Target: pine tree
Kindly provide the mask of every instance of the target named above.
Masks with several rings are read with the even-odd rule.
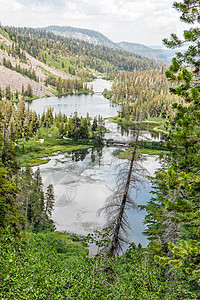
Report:
[[[32,120],[31,125],[33,133],[36,133],[38,130],[40,126],[39,120],[37,115],[35,111],[33,111],[32,116]]]
[[[5,138],[4,141],[2,148],[1,155],[1,160],[4,167],[6,167],[8,174],[12,177],[13,174],[17,173],[17,172],[19,168],[19,163],[16,158],[16,155],[12,142]]]
[[[87,119],[81,118],[80,129],[79,137],[85,139],[83,138],[88,138],[89,136],[89,132],[88,123]]]
[[[16,177],[16,181],[18,189],[17,201],[19,205],[20,214],[23,216],[23,221],[22,225],[24,226],[25,230],[33,230],[37,227],[42,225],[46,219],[45,213],[43,185],[41,176],[39,168],[33,173],[32,169],[27,166],[26,168],[21,170]]]
[[[11,92],[10,87],[8,84],[6,87],[5,95],[6,93],[6,98],[7,100],[11,100]]]
[[[16,89],[15,96],[16,100],[18,100],[19,96],[19,94],[17,90]]]
[[[25,93],[26,96],[30,98],[34,97],[33,96],[33,93],[32,88],[30,84],[28,84],[27,89]]]
[[[66,130],[65,126],[63,122],[62,121],[59,125],[59,133],[62,137],[66,135]]]
[[[42,179],[39,168],[38,167],[34,174],[33,179],[33,185],[32,190],[33,188],[32,203],[31,202],[32,209],[32,213],[33,215],[31,223],[32,226],[38,223],[44,219],[43,213],[44,211],[44,196]]]
[[[167,78],[174,84],[170,91],[185,100],[183,104],[174,104],[173,106],[177,113],[170,125],[170,135],[167,143],[171,153],[168,163],[170,167],[159,175],[163,177],[163,190],[159,199],[158,209],[159,213],[153,214],[152,202],[147,205],[148,215],[146,219],[148,224],[148,234],[152,231],[153,227],[151,223],[153,219],[159,220],[160,213],[163,228],[160,231],[161,237],[168,242],[165,251],[171,258],[157,256],[157,261],[179,269],[179,274],[190,283],[190,288],[194,288],[198,294],[200,287],[199,273],[200,265],[199,257],[200,253],[200,194],[200,180],[199,176],[200,162],[200,135],[199,131],[200,125],[200,94],[199,69],[200,65],[199,56],[199,41],[200,31],[197,27],[184,31],[184,40],[181,40],[173,33],[169,42],[166,38],[164,41],[170,48],[178,47],[185,43],[190,43],[188,48],[184,53],[178,52],[170,68],[166,73]],[[181,20],[187,23],[192,24],[199,20],[200,8],[198,0],[185,0],[181,3],[175,2],[174,7],[182,13]],[[170,237],[170,232],[173,231],[173,223],[176,227],[176,234]],[[153,242],[156,242],[155,232],[153,232]]]
[[[8,135],[11,141],[14,142],[16,141],[17,137],[16,126],[15,121],[13,116],[13,114],[9,123],[8,130]]]
[[[47,190],[45,194],[46,203],[45,204],[45,211],[46,215],[50,217],[52,216],[52,212],[54,207],[55,198],[54,194],[53,185],[51,184],[49,184],[47,188]]]
[[[56,87],[59,95],[63,94],[62,93],[62,80],[59,76],[57,83],[57,86]]]
[[[11,180],[5,167],[0,164],[0,237],[1,235],[1,231],[7,226],[12,225],[12,227],[17,229],[17,221],[18,223],[17,214],[16,197],[17,189],[16,184]]]
[[[98,129],[99,133],[98,131],[98,137],[97,135],[99,143],[102,143],[103,138],[103,134],[105,127],[104,128],[105,123],[104,118],[103,120],[102,116],[99,115],[98,118],[97,122],[98,124]]]
[[[23,97],[24,95],[24,85],[22,83],[22,90],[21,91]]]
[[[1,101],[3,97],[1,87],[0,88],[0,101]]]
[[[93,133],[95,130],[96,130],[98,126],[97,122],[97,118],[95,117],[93,121],[92,128]]]

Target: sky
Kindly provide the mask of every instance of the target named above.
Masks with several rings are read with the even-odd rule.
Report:
[[[173,0],[0,0],[0,21],[3,26],[32,27],[44,27],[50,25],[70,26],[88,29],[96,30],[103,34],[114,42],[126,41],[127,42],[140,43],[146,45],[162,45],[162,39],[169,37],[172,32],[181,36],[184,27],[179,18],[179,14],[172,6]]]

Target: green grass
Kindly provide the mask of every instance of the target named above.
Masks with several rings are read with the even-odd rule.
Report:
[[[179,279],[174,271],[173,276],[163,277],[164,271],[159,265],[152,262],[152,258],[148,256],[145,249],[135,246],[133,242],[124,255],[116,258],[111,258],[108,256],[99,255],[93,258],[87,257],[88,250],[83,248],[79,242],[72,242],[66,237],[59,233],[50,232],[28,233],[22,233],[19,238],[14,236],[10,233],[7,227],[1,235],[1,263],[0,274],[1,280],[0,299],[4,300],[19,299],[23,300],[64,299],[89,299],[93,300],[102,299],[114,299],[118,300],[125,299],[166,299],[170,300],[177,299],[197,299],[196,291],[190,294],[185,281]]]
[[[164,155],[170,152],[168,151],[161,150],[149,149],[138,149],[138,157],[141,154],[154,155],[158,155],[156,156],[162,155]],[[131,159],[132,152],[130,150],[134,148],[128,148],[130,149],[120,151],[117,153],[116,154],[119,158],[124,159]]]
[[[19,140],[18,145],[16,149],[16,153],[17,157],[23,167],[27,165],[31,166],[35,166],[46,163],[50,160],[49,156],[52,156],[59,152],[63,153],[80,150],[88,149],[93,147],[93,143],[86,140],[80,140],[76,141],[70,140],[65,140],[60,137],[58,130],[55,125],[50,128],[40,128],[41,135],[41,139],[45,139],[43,143],[38,142],[37,138],[34,137],[27,141],[23,139]]]
[[[75,65],[76,64],[71,64],[70,60],[71,59],[67,57],[63,58],[61,55],[57,55],[56,57],[57,61],[51,56],[54,55],[50,53],[50,56],[48,53],[46,56],[46,64],[50,66],[55,68],[60,71],[67,74],[68,76],[72,78],[76,78],[78,76],[71,75],[69,72],[69,67],[76,69],[76,67]],[[64,69],[62,66],[62,61],[64,64]],[[76,59],[75,58],[74,63],[75,63]]]
[[[40,54],[41,56],[46,54],[46,64],[51,67],[55,68],[61,72],[65,74],[70,78],[68,79],[74,79],[79,78],[83,79],[84,82],[91,82],[94,80],[94,76],[92,76],[93,72],[92,71],[89,67],[87,68],[85,68],[83,62],[79,62],[80,67],[78,68],[76,64],[77,60],[78,62],[77,58],[72,58],[74,59],[67,57],[63,57],[61,53],[57,53],[56,58],[52,57],[56,55],[51,52],[53,51],[50,51],[50,54],[46,52],[42,51],[40,51]],[[89,72],[92,77],[83,77],[79,75],[79,72]],[[48,71],[43,68],[44,67],[38,66],[45,74],[46,75],[53,75]],[[73,75],[69,73],[69,67],[75,69],[76,75]],[[62,63],[64,63],[64,68],[62,67]],[[55,92],[53,92],[56,96],[57,96]]]
[[[70,236],[65,235],[60,232],[56,231],[55,234],[69,246],[67,247],[70,247],[74,250],[70,252],[73,254],[73,252],[77,253],[83,255],[81,254],[86,254],[86,256],[89,252],[89,250],[84,247],[86,246],[83,246],[87,243],[85,243],[80,239],[76,235],[76,239],[75,241],[75,237],[73,241],[70,237]]]
[[[164,123],[165,121],[163,118],[159,117],[152,117],[154,118],[149,117],[149,118],[144,121],[155,122],[160,123]]]
[[[62,68],[61,63],[58,61],[55,60],[51,57],[52,56],[47,54],[46,60],[46,64],[52,67],[54,67],[60,71],[62,71],[64,74],[64,68]]]
[[[166,120],[159,117],[157,118],[149,118],[145,120],[141,121],[141,129],[144,130],[148,130],[157,133],[161,133],[168,134],[164,126]],[[129,118],[130,119],[119,117],[120,116],[116,116],[112,118],[109,118],[109,120],[122,126],[123,127],[128,129],[128,127],[132,128],[138,124],[138,121],[135,121]]]
[[[44,73],[46,75],[51,75],[51,73],[41,66],[39,64],[37,67],[41,69]]]
[[[138,155],[142,154],[153,155],[163,155],[169,153],[169,152],[163,143],[164,142],[159,142],[139,141],[138,144],[139,149],[138,150]],[[131,151],[129,150],[133,149],[134,145],[134,142],[133,142],[129,144],[130,146],[131,147],[126,150],[118,150],[113,153],[115,155],[123,159],[130,159],[131,157]]]
[[[156,155],[163,155],[171,152],[162,150],[151,149],[141,149],[139,150],[141,154]]]
[[[35,166],[39,166],[39,165],[48,163],[50,160],[49,158],[47,159],[38,158],[37,155],[28,153],[26,154],[25,154],[20,157],[18,157],[18,158],[20,162],[21,167],[29,165],[31,167]]]
[[[0,28],[0,34],[10,41],[10,38],[7,32],[6,32]]]

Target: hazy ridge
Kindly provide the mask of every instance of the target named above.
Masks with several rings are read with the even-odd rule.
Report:
[[[97,45],[105,46],[121,50],[129,51],[130,52],[151,58],[157,59],[161,61],[169,64],[171,60],[174,55],[174,51],[165,49],[159,49],[149,47],[142,44],[136,43],[132,43],[124,41],[116,43],[111,40],[98,31],[80,28],[77,28],[69,26],[63,26],[52,25],[42,28],[38,28],[36,29],[50,31],[56,34],[61,35],[65,37],[77,39]]]

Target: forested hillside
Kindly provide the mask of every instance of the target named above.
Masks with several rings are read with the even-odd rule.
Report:
[[[61,54],[65,57],[72,55],[76,61],[75,57],[78,56],[79,60],[92,69],[102,73],[109,73],[120,69],[123,70],[131,71],[135,69],[140,70],[145,70],[151,68],[157,68],[162,64],[154,60],[135,54],[121,50],[117,50],[104,46],[97,46],[93,44],[78,40],[66,38],[62,36],[56,35],[51,32],[47,32],[42,30],[37,30],[29,28],[18,28],[8,27],[4,28],[9,34],[13,41],[17,41],[22,49],[28,50],[30,54],[37,58],[39,57],[45,61],[45,52],[48,59],[49,50],[59,63]],[[28,42],[29,44],[29,50],[25,48]],[[77,65],[79,66],[79,61],[77,61]]]
[[[116,44],[99,32],[92,30],[84,29],[80,28],[76,28],[69,26],[58,26],[52,25],[50,26],[41,28],[37,28],[40,30],[53,32],[55,34],[61,35],[64,37],[76,39],[85,41],[86,42],[92,43],[96,45],[105,46],[113,48],[119,48]]]
[[[81,70],[79,74],[75,72],[73,63],[76,64],[76,60],[70,61],[70,56],[68,53],[66,60],[63,59],[59,66],[56,58],[50,56],[48,65],[44,59],[40,59],[40,55],[35,55],[38,54],[37,46],[32,39],[28,48],[20,44],[20,37],[18,41],[13,39],[5,31],[1,29],[0,34],[0,68],[1,70],[0,75],[1,83],[0,87],[2,91],[1,97],[5,97],[7,99],[14,99],[16,102],[22,96],[29,100],[34,98],[57,95],[75,93],[88,93],[87,84],[83,84],[83,80],[89,80],[94,77],[90,69],[89,71],[81,64],[80,68]],[[46,46],[41,44],[41,48]],[[67,66],[64,65],[66,62]],[[51,47],[53,47],[52,43]]]
[[[16,91],[21,92],[23,86],[24,92],[31,84],[32,90],[34,95],[40,97],[47,95],[53,95],[53,93],[45,87],[44,82],[45,76],[46,78],[45,72],[51,72],[55,74],[55,70],[49,68],[35,59],[29,55],[24,51],[20,49],[19,45],[12,42],[9,36],[6,32],[1,29],[0,32],[0,81],[0,85],[1,89],[5,91],[7,86],[9,88],[10,92],[15,93]]]
[[[29,28],[20,28],[6,27],[1,29],[0,36],[1,45],[0,56],[1,70],[0,74],[1,78],[1,88],[6,95],[6,87],[12,94],[16,92],[22,94],[29,88],[28,97],[40,97],[64,94],[76,92],[82,93],[86,90],[83,85],[83,81],[91,81],[99,73],[112,73],[118,70],[143,70],[160,67],[160,63],[150,59],[126,52],[105,47],[96,46],[89,43],[56,35],[50,32],[42,31]],[[76,88],[77,82],[68,80],[74,78],[78,78],[80,87]]]
[[[121,42],[117,44],[123,49],[127,51],[128,51],[152,58],[154,58],[165,63],[170,64],[172,59],[175,54],[175,51],[172,50],[160,49],[148,47],[144,45],[136,43]]]
[[[42,28],[37,28],[40,30],[45,30],[64,37],[72,38],[85,41],[86,42],[96,44],[94,45],[104,46],[116,49],[132,52],[139,55],[144,56],[151,58],[154,58],[165,63],[170,63],[172,58],[175,54],[175,52],[171,50],[153,49],[144,45],[136,43],[121,42],[117,43],[114,42],[99,32],[97,31],[87,29],[77,28],[69,26],[60,26],[52,25]]]

